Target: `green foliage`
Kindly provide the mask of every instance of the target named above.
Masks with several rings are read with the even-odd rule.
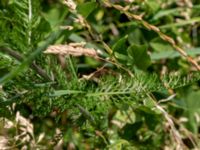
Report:
[[[92,13],[93,10],[97,7],[97,3],[95,2],[85,2],[87,3],[79,4],[77,8],[78,13],[79,13],[86,18],[87,18],[90,13]]]
[[[134,2],[112,0],[112,4],[117,4],[115,8],[110,8],[106,1],[76,1],[76,12],[72,10],[61,2],[54,1],[22,0],[1,0],[0,5],[0,106],[0,135],[10,138],[10,142],[6,144],[12,148],[21,149],[26,146],[30,149],[98,149],[174,149],[180,146],[187,149],[198,148],[200,106],[199,99],[200,95],[199,90],[200,73],[188,64],[186,60],[181,58],[179,53],[173,49],[171,45],[162,40],[157,34],[146,26],[141,26],[143,20],[135,22],[125,15],[129,12],[136,15],[146,14],[142,17],[148,22],[160,28],[163,33],[177,40],[177,44],[183,47],[192,46],[185,51],[193,57],[199,54],[199,37],[195,36],[198,32],[198,28],[189,25],[200,20],[195,14],[199,7],[195,2],[187,15],[190,19],[179,22],[173,22],[178,18],[185,18],[181,14],[185,11],[178,2],[172,0],[168,1],[160,0],[156,2],[152,0],[146,1],[135,0]],[[65,44],[71,42],[86,42],[86,48],[93,48],[98,51],[99,58],[90,58],[86,56],[77,57],[69,56],[62,58],[41,53],[52,44]],[[121,15],[117,8],[128,6],[125,13]],[[20,135],[29,139],[22,140],[14,138]],[[73,30],[66,30],[69,26],[73,26]],[[14,124],[7,129],[6,124]],[[181,144],[177,141],[179,133]],[[189,4],[183,2],[185,7]],[[23,126],[23,121],[28,124]]]
[[[127,46],[128,48],[126,41],[127,43],[127,36],[124,37],[120,39],[114,44],[112,50],[113,48],[113,53],[116,58],[120,60],[118,61],[121,61],[126,62],[127,60]]]
[[[44,33],[50,31],[50,28],[48,22],[40,15],[39,14],[40,6],[40,2],[36,0],[37,1],[31,1],[23,0],[21,1],[9,1],[7,5],[1,9],[0,14],[0,23],[1,33],[2,35],[0,41],[1,41],[0,45],[5,44],[14,49],[24,53],[32,51],[32,49],[36,47],[39,41],[43,38],[44,38]]]
[[[139,69],[146,70],[149,66],[151,63],[150,57],[147,53],[147,47],[144,45],[136,45],[134,44],[130,46],[127,51],[128,51],[129,56],[131,59],[132,64],[135,64]]]
[[[185,116],[190,120],[186,123],[188,127],[188,128],[195,133],[198,134],[198,130],[199,122],[195,119],[198,119],[194,117],[198,117],[200,113],[200,104],[199,99],[198,101],[200,94],[198,90],[198,92],[194,92],[192,91],[187,97],[184,101],[183,107],[185,108]]]

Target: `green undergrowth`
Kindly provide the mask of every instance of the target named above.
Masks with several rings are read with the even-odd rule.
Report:
[[[199,99],[200,95],[199,89],[200,73],[168,43],[160,38],[158,34],[144,26],[138,21],[132,20],[125,15],[120,13],[117,9],[108,7],[107,2],[120,6],[129,6],[128,12],[137,15],[142,15],[144,20],[153,25],[160,28],[161,32],[175,39],[177,45],[185,49],[189,56],[198,58],[191,58],[198,62],[199,46],[198,27],[191,23],[199,23],[199,3],[194,0],[192,8],[191,3],[159,0],[158,3],[152,0],[142,2],[138,0],[131,2],[126,1],[75,1],[76,9],[72,5],[68,5],[63,1],[15,0],[1,0],[0,5],[0,122],[0,136],[7,139],[4,148],[17,149],[65,149],[107,149],[112,150],[119,149],[179,149],[194,149],[199,147],[200,107]],[[42,53],[51,45],[73,43],[79,43],[86,42],[85,48],[93,48],[100,53],[99,58],[67,56],[63,57],[64,66],[57,55],[49,55]],[[72,26],[72,30],[63,29],[61,28]],[[181,15],[188,12],[187,16]],[[188,17],[186,22],[184,17]],[[178,18],[180,22],[176,22]]]

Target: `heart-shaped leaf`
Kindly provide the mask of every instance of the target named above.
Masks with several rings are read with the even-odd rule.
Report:
[[[132,64],[135,64],[138,68],[142,70],[146,70],[151,64],[151,60],[149,55],[147,53],[147,46],[145,45],[138,45],[134,44],[130,46],[127,51],[128,51],[128,55],[130,59],[132,62]]]

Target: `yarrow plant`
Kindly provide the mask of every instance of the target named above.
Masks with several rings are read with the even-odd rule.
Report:
[[[112,149],[199,149],[199,130],[200,103],[198,99],[200,95],[199,89],[200,69],[198,62],[199,49],[198,24],[199,7],[198,2],[163,0],[154,1],[126,0],[81,1],[65,0],[57,2],[51,1],[13,0],[2,0],[0,4],[0,49],[0,115],[1,119],[0,126],[0,146],[5,149]]]

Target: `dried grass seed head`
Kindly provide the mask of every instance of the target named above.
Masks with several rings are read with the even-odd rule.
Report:
[[[81,55],[97,58],[98,56],[98,54],[96,50],[92,48],[84,48],[85,43],[70,43],[66,45],[52,45],[48,47],[46,51],[44,51],[44,53],[49,54],[67,55],[78,56],[83,56]]]

